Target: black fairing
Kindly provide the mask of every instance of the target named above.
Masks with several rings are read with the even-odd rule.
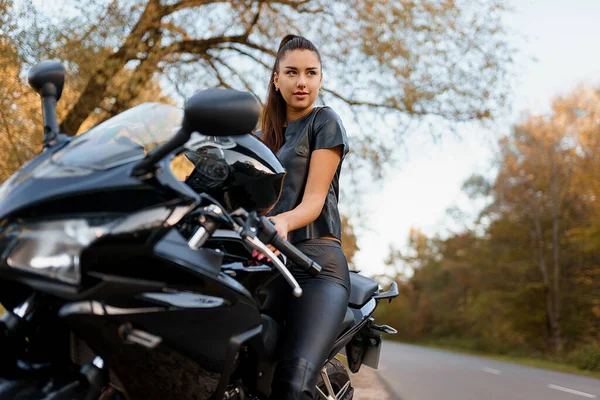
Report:
[[[47,164],[43,162],[37,162],[37,168],[27,168],[19,173],[11,185],[11,189],[0,202],[0,220],[10,215],[35,217],[69,213],[88,212],[86,213],[117,211],[122,212],[130,212],[179,197],[182,194],[167,190],[159,185],[153,185],[151,181],[143,181],[129,176],[133,165],[129,164],[103,171],[91,171],[82,176],[57,176],[62,173],[68,173],[70,168]],[[45,176],[35,177],[32,173],[34,169],[37,173],[43,168],[52,169],[54,173]]]
[[[261,214],[267,213],[277,202],[281,193],[285,170],[272,152],[257,138],[253,134],[231,137],[236,146],[230,148],[202,147],[194,151],[188,151],[185,156],[197,166],[185,182],[199,193],[205,192],[217,198],[230,212],[240,207],[249,210],[255,210]]]

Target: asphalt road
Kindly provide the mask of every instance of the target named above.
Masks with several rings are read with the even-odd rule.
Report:
[[[378,373],[398,400],[561,400],[600,399],[600,380],[592,378],[528,367],[489,359],[385,341],[382,350]]]

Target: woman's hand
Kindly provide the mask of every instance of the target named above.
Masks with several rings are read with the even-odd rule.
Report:
[[[267,218],[274,224],[278,234],[283,238],[287,240],[288,235],[289,231],[289,222],[284,214],[280,214],[272,217]]]
[[[278,235],[282,237],[287,240],[289,229],[289,222],[286,218],[284,214],[280,214],[276,216],[269,217],[269,219],[274,225],[277,231]],[[254,257],[258,260],[262,260],[265,256],[261,253],[255,250],[252,254],[252,257]],[[272,245],[268,245],[269,249],[274,252],[275,256],[280,256],[280,252],[274,247]],[[268,258],[267,261],[271,261]]]

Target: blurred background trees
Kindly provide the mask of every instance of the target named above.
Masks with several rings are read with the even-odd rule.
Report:
[[[512,134],[501,140],[497,176],[491,182],[480,176],[474,176],[465,183],[464,189],[472,196],[485,196],[490,202],[482,213],[476,231],[467,230],[441,238],[429,238],[418,232],[411,235],[408,254],[396,254],[395,262],[411,265],[413,276],[396,276],[402,287],[402,301],[390,304],[382,312],[401,328],[404,339],[439,339],[480,350],[521,354],[548,354],[558,357],[568,357],[590,369],[600,369],[600,207],[597,199],[600,179],[600,89],[580,87],[573,92],[554,101],[551,114],[547,116],[530,115],[514,127]]]
[[[59,104],[59,121],[63,132],[74,135],[107,118],[143,101],[169,101],[180,104],[185,97],[202,88],[220,86],[252,91],[263,100],[270,70],[280,39],[287,33],[303,34],[313,40],[323,54],[325,83],[321,101],[354,115],[357,129],[349,129],[355,156],[348,162],[365,167],[380,166],[389,160],[410,123],[425,118],[435,119],[438,124],[490,119],[498,113],[509,92],[507,76],[513,53],[506,40],[501,18],[504,6],[497,0],[439,1],[435,0],[401,1],[354,0],[342,2],[318,0],[93,0],[88,2],[64,1],[50,7],[36,0],[0,0],[3,80],[17,86],[3,89],[27,102],[27,106],[14,101],[12,97],[2,97],[11,105],[14,118],[31,120],[29,127],[1,124],[0,137],[16,141],[14,132],[19,131],[21,157],[2,145],[0,159],[11,157],[11,162],[0,167],[0,179],[5,178],[40,148],[37,134],[26,140],[39,125],[32,123],[39,113],[30,108],[37,102],[23,82],[28,69],[41,59],[60,59],[67,68],[66,92]],[[386,124],[384,131],[370,129],[375,121]]]

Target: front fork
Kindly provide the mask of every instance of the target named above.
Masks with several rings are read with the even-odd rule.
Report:
[[[36,293],[11,311],[7,310],[0,320],[0,392],[0,399],[6,398],[6,394],[22,389],[26,391],[36,390],[43,395],[58,399],[77,399],[86,400],[97,399],[108,384],[108,373],[106,369],[100,368],[93,364],[75,365],[70,361],[69,331],[57,318],[58,305]]]
[[[7,310],[0,319],[0,354],[3,354],[0,358],[0,378],[17,379],[24,377],[25,373],[18,366],[18,360],[27,353],[28,335],[27,331],[28,325],[27,320],[32,316],[35,305],[35,296],[33,295],[12,310]]]

